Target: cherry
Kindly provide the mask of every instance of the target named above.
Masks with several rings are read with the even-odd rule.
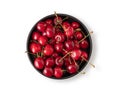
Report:
[[[55,64],[60,67],[63,65],[63,60],[61,60],[61,56],[59,56],[55,58]]]
[[[85,49],[88,48],[89,45],[87,40],[84,40],[81,42],[80,43],[81,48]]]
[[[74,29],[79,28],[80,27],[79,23],[75,22],[71,22],[73,23],[71,24]]]
[[[54,45],[55,44],[55,40],[56,39],[52,38],[49,40],[49,44]]]
[[[74,49],[80,49],[80,45],[77,40],[74,40],[74,46],[75,44]]]
[[[76,64],[72,64],[67,66],[67,71],[72,74],[77,72],[78,70],[78,66]]]
[[[35,40],[39,40],[37,39],[41,36],[39,32],[36,31],[32,33],[32,39]]]
[[[52,77],[53,75],[53,69],[49,67],[45,67],[43,71],[43,74],[48,77]]]
[[[76,31],[78,32],[75,32],[75,37],[77,40],[81,40],[83,37],[82,33],[80,31]]]
[[[46,28],[46,26],[47,26],[45,22],[39,22],[37,25],[37,30],[41,32],[44,32]]]
[[[47,58],[45,62],[46,66],[49,67],[53,67],[54,65],[54,59],[52,58]]]
[[[46,31],[44,31],[43,33],[42,31],[42,36],[47,36]]]
[[[52,46],[48,44],[44,47],[44,52],[43,50],[44,55],[49,56],[53,54],[54,50]]]
[[[41,47],[40,44],[33,42],[31,44],[30,42],[29,48],[31,52],[35,54],[36,53],[40,52],[41,51]]]
[[[55,37],[56,42],[64,42],[65,38],[65,37],[64,33],[60,32],[56,34]]]
[[[70,23],[68,22],[63,22],[62,26],[63,26],[65,32],[70,26]]]
[[[71,59],[69,56],[65,58],[64,57],[65,66],[66,66],[70,65],[72,60]]]
[[[65,35],[68,37],[69,37],[73,36],[74,32],[74,31],[73,27],[69,27],[68,29],[64,30],[65,31]]]
[[[80,60],[86,59],[87,61],[88,57],[88,53],[84,51],[82,51],[81,55]]]
[[[55,51],[52,55],[52,57],[56,58],[58,55],[57,51],[56,53]]]
[[[57,45],[56,43],[54,47],[57,52],[62,52],[63,48],[63,43],[57,43]]]
[[[38,40],[38,41],[43,47],[47,42],[47,37],[44,36],[40,36]]]
[[[59,67],[55,67],[54,70],[54,76],[57,78],[61,78],[63,75],[63,70]]]
[[[70,56],[71,54],[71,56],[74,60],[78,60],[80,58],[81,54],[82,53],[80,49],[74,49],[76,50],[72,50]]]
[[[54,26],[48,25],[46,29],[46,34],[48,38],[52,38],[53,37],[55,33],[55,29],[52,27]]]
[[[57,25],[62,23],[62,18],[58,16],[57,15],[54,19],[54,24]]]
[[[69,40],[65,42],[65,45],[66,49],[70,51],[71,50],[74,48],[74,42],[71,40]]]
[[[34,64],[35,68],[39,69],[43,69],[44,65],[44,62],[42,58],[40,57],[39,57],[34,60]]]
[[[51,25],[52,24],[52,20],[51,19],[47,19],[45,22],[47,23],[45,24]]]

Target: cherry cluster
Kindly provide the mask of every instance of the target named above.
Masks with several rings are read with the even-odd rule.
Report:
[[[61,17],[56,14],[55,15],[54,19],[46,19],[45,21],[41,21],[39,22],[35,25],[37,30],[33,32],[32,31],[31,39],[29,45],[29,51],[28,53],[33,55],[35,57],[33,63],[35,68],[41,71],[45,76],[50,77],[61,78],[67,73],[69,73],[71,75],[77,73],[78,69],[79,71],[80,63],[77,62],[80,62],[87,61],[88,59],[88,52],[86,52],[86,48],[87,50],[89,46],[89,44],[86,38],[91,34],[85,35],[85,34],[81,29],[81,25],[77,22],[75,21],[71,22],[67,21],[67,19],[68,17],[62,19]]]

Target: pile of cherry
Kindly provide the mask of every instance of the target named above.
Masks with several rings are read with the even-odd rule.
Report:
[[[34,67],[38,70],[44,75],[48,77],[61,78],[65,76],[66,74],[71,75],[76,74],[78,71],[80,67],[82,62],[87,62],[89,56],[87,50],[85,50],[89,48],[89,43],[87,39],[87,38],[90,34],[90,33],[86,35],[85,34],[81,29],[81,25],[77,22],[76,21],[70,22],[66,20],[70,17],[68,17],[62,18],[56,14],[55,13],[54,19],[47,19],[44,21],[40,21],[35,25],[36,29],[36,30],[31,33],[31,35],[29,45],[29,49],[28,54],[32,55],[34,57],[33,62]]]

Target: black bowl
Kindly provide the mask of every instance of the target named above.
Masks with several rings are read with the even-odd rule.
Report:
[[[56,14],[59,16],[63,19],[64,18],[68,16],[68,19],[66,21],[70,22],[70,23],[74,21],[78,22],[79,23],[81,27],[80,27],[84,33],[85,35],[89,34],[89,32],[85,25],[79,20],[76,18],[70,15],[64,14]],[[36,29],[36,24],[41,21],[45,21],[47,19],[52,19],[52,21],[55,17],[55,15],[53,14],[51,15],[49,15],[41,19],[34,25],[29,34],[27,40],[27,51],[30,52],[29,47],[30,42],[31,38],[31,34],[38,29]],[[83,70],[87,64],[88,62],[82,62],[79,67],[80,67],[77,73],[73,74],[65,73],[63,77],[59,79],[64,79],[69,78],[77,74]],[[87,42],[88,40],[89,46],[86,50],[88,53],[88,61],[89,61],[91,55],[92,49],[92,43],[91,36],[90,36],[86,38]],[[36,70],[43,75],[42,72],[42,70],[39,70],[35,68],[33,63],[34,61],[34,56],[28,53],[27,52],[28,56],[28,57],[31,63]],[[53,77],[49,77],[49,78],[56,79],[58,78]]]

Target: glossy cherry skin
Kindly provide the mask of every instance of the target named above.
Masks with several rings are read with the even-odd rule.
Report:
[[[56,58],[58,55],[57,51],[56,53],[55,51],[52,55],[52,57]]]
[[[47,37],[43,36],[40,36],[38,40],[38,41],[42,46],[46,45],[48,40],[47,41]]]
[[[78,60],[81,56],[81,52],[82,53],[80,49],[76,49],[71,51],[71,56],[74,60]]]
[[[31,42],[29,46],[30,51],[34,54],[40,52],[41,52],[41,45],[37,43],[33,42]]]
[[[47,19],[45,22],[47,23],[45,24],[52,25],[52,20],[51,19]]]
[[[32,39],[35,40],[39,40],[37,39],[41,36],[39,32],[35,31],[37,32],[33,32],[32,35]]]
[[[45,67],[43,71],[43,74],[48,77],[52,77],[53,75],[53,69],[49,67]]]
[[[54,24],[57,25],[62,23],[62,18],[58,16],[59,17],[55,17],[54,20]]]
[[[86,49],[87,49],[89,45],[87,40],[84,40],[81,42],[80,43],[81,48]]]
[[[65,48],[70,51],[71,50],[74,48],[74,42],[71,40],[69,40],[65,42]]]
[[[43,69],[45,64],[44,65],[44,60],[40,57],[39,57],[34,60],[34,64],[35,68],[39,69]]]
[[[46,31],[44,31],[43,33],[42,31],[42,36],[47,36]]]
[[[47,58],[45,62],[45,65],[48,67],[53,67],[55,63],[54,64],[54,59],[52,58]]]
[[[62,52],[63,50],[63,43],[57,43],[57,45],[56,43],[54,47],[57,52]]]
[[[63,26],[64,31],[65,31],[70,27],[70,23],[68,22],[63,22],[62,26]]]
[[[46,29],[46,34],[48,38],[52,38],[55,34],[55,29],[52,27],[54,26],[48,25]]]
[[[81,55],[80,60],[84,60],[84,59],[88,60],[88,53],[84,51],[82,51]],[[83,57],[83,58],[82,59],[82,57]]]
[[[74,49],[80,49],[80,45],[77,40],[74,40]]]
[[[71,24],[74,29],[81,27],[80,26],[78,22],[72,22],[72,24]]]
[[[54,50],[52,46],[52,45],[47,44],[44,48],[43,53],[44,55],[49,56],[53,54]]]
[[[64,33],[60,32],[56,34],[55,37],[55,41],[58,42],[64,42],[65,41],[65,37]]]
[[[54,76],[57,78],[62,78],[63,74],[63,70],[59,67],[55,67],[54,70]]]
[[[73,27],[69,27],[69,28],[65,30],[65,35],[68,37],[70,37],[74,35],[74,31]]]
[[[39,22],[37,25],[37,30],[41,32],[44,32],[46,28],[47,24],[44,22]]]
[[[59,56],[55,58],[55,62],[56,66],[61,67],[63,64],[63,60],[60,61],[60,59],[63,57]]]
[[[77,40],[81,40],[83,38],[83,34],[80,32],[75,32],[75,37]]]
[[[67,71],[72,74],[76,73],[78,70],[78,66],[76,64],[72,64],[67,66]]]
[[[69,56],[65,58],[64,57],[65,66],[67,66],[71,64],[72,60]]]

